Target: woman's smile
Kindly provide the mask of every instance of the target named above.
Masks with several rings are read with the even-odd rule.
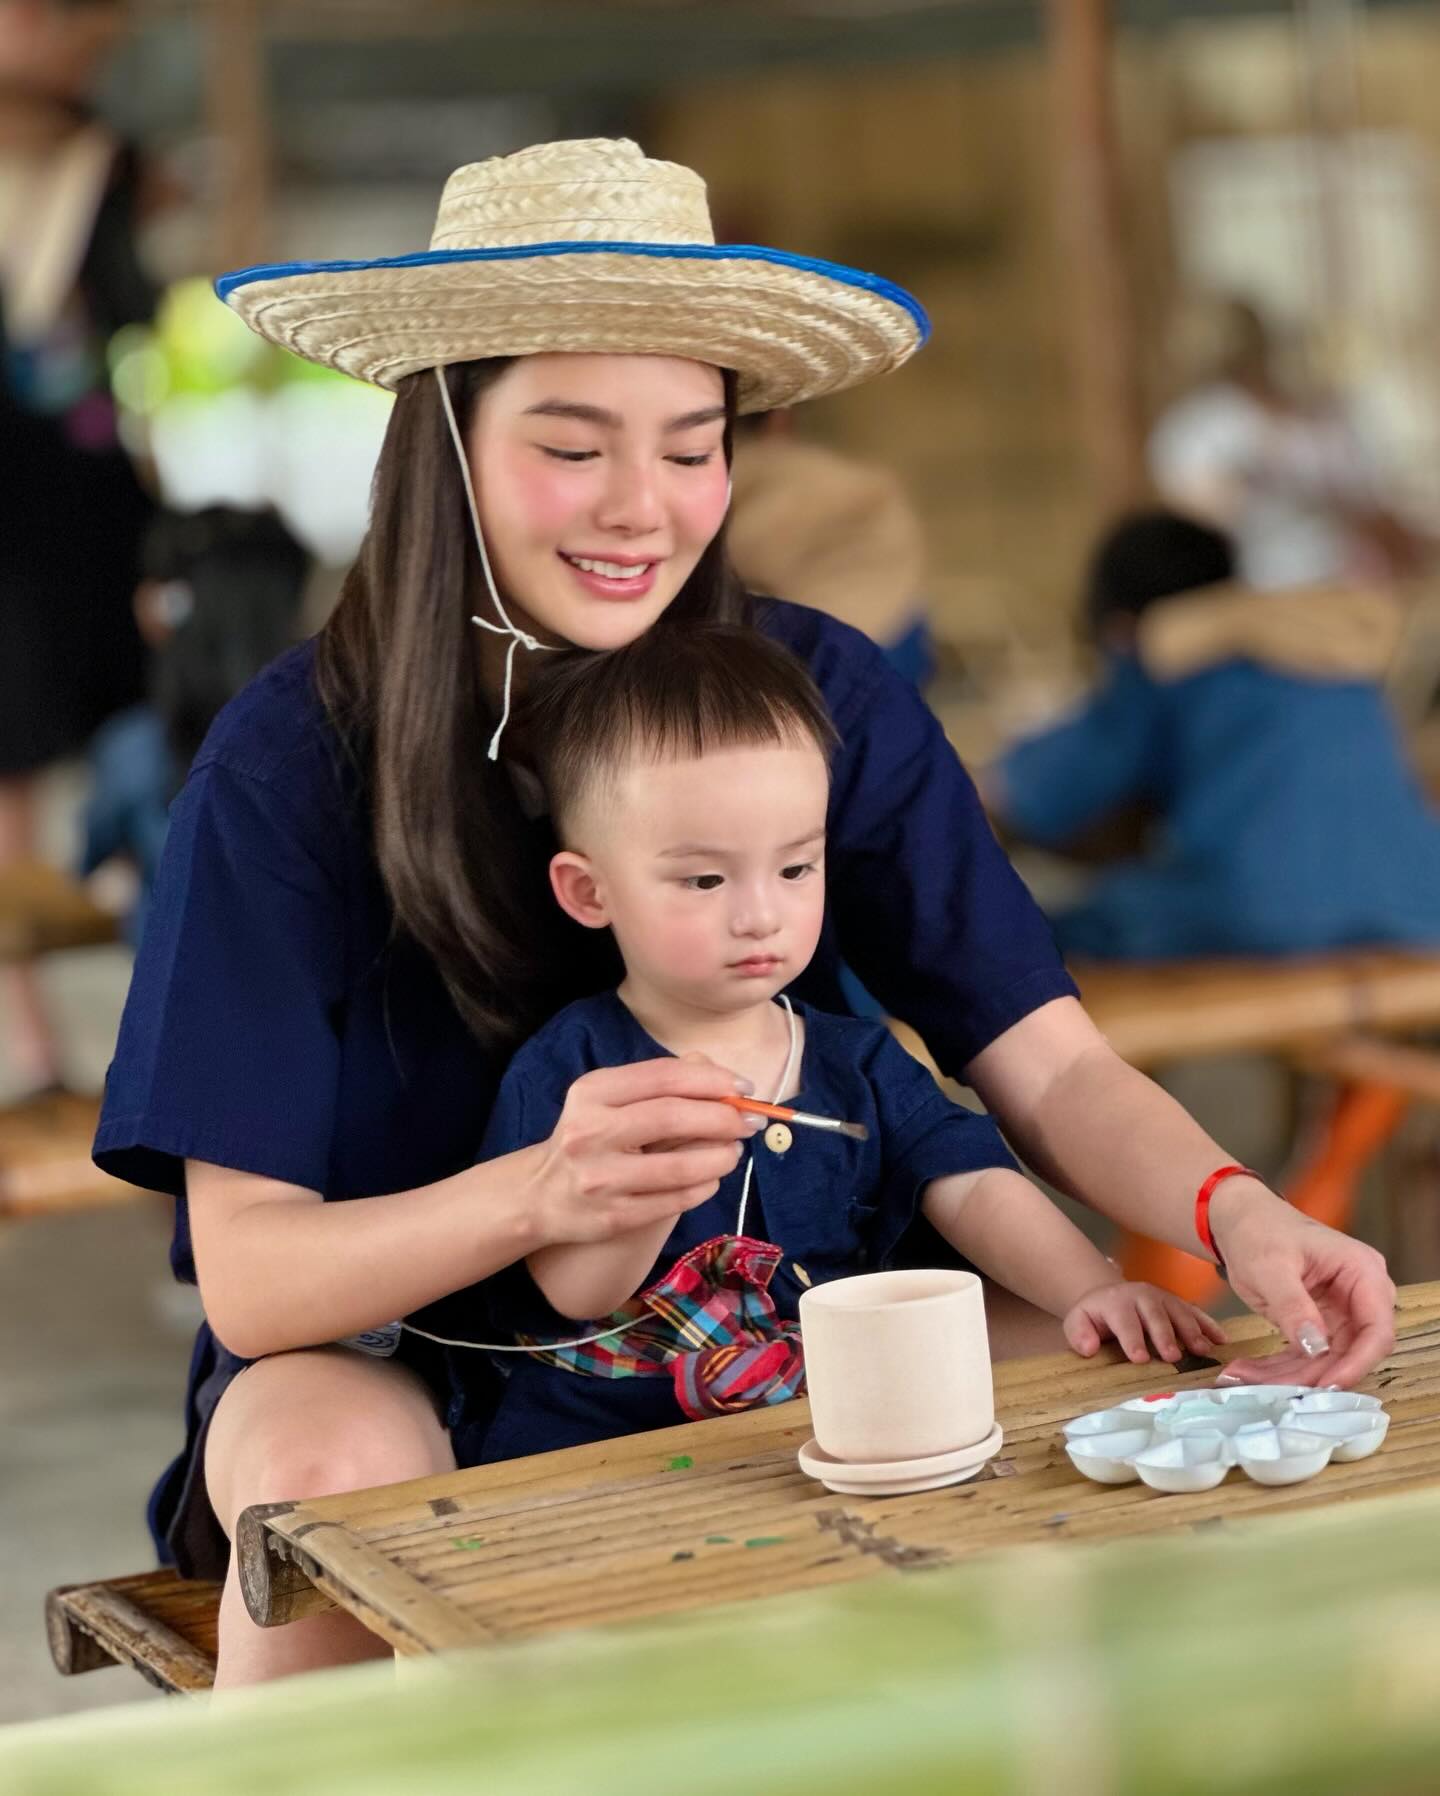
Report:
[[[655,585],[657,568],[662,564],[663,558],[655,557],[643,560],[614,557],[593,557],[573,555],[558,550],[560,558],[572,572],[580,585],[593,596],[610,601],[623,601],[647,596]]]

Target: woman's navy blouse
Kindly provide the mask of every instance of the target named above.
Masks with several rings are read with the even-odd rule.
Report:
[[[178,1275],[194,1279],[184,1198],[184,1159],[193,1158],[270,1177],[340,1199],[411,1189],[449,1176],[475,1160],[504,1067],[467,1033],[428,957],[395,934],[371,846],[368,808],[314,691],[312,644],[285,654],[221,713],[174,807],[170,832],[109,1075],[95,1153],[106,1172],[180,1197],[173,1260]],[[983,1047],[1042,1003],[1074,992],[1047,924],[995,841],[973,788],[928,709],[861,633],[808,609],[765,600],[756,621],[809,665],[840,733],[829,816],[827,919],[819,952],[794,992],[824,1011],[845,1011],[838,979],[842,955],[886,1008],[918,1029],[944,1070],[957,1075]]]

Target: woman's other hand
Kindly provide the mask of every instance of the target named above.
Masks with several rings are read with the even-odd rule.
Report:
[[[1219,1193],[1211,1211],[1211,1224],[1234,1290],[1250,1308],[1276,1325],[1290,1345],[1272,1356],[1231,1361],[1226,1368],[1227,1380],[1350,1387],[1366,1376],[1393,1349],[1395,1288],[1381,1255],[1373,1248],[1275,1203],[1237,1204],[1218,1214]]]

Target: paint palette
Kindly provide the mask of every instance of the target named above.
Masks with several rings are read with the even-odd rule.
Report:
[[[1141,1481],[1154,1490],[1173,1493],[1206,1491],[1219,1485],[1236,1465],[1255,1482],[1273,1485],[1297,1483],[1316,1476],[1328,1463],[1364,1459],[1381,1447],[1390,1421],[1377,1398],[1362,1394],[1284,1385],[1256,1385],[1194,1390],[1130,1400],[1118,1406],[1084,1415],[1064,1426],[1067,1454],[1076,1470],[1092,1481],[1113,1485]]]

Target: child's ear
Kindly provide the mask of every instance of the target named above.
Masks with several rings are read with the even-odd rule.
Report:
[[[550,881],[555,898],[567,915],[585,927],[594,928],[608,927],[610,920],[608,907],[589,860],[586,856],[572,851],[562,851],[552,858],[549,869]]]

